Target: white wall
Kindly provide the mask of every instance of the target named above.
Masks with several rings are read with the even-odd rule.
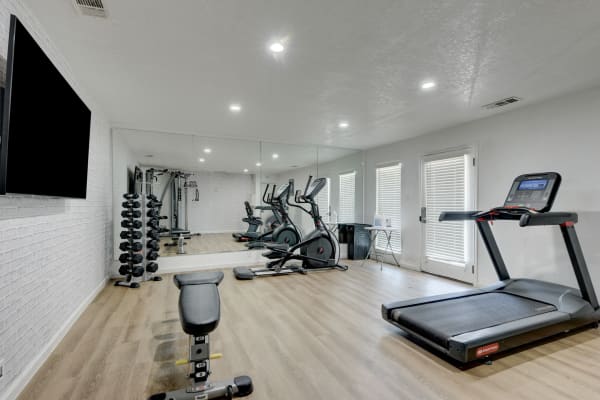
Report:
[[[420,209],[420,157],[425,154],[462,145],[475,145],[478,149],[478,191],[479,209],[488,209],[502,204],[513,179],[520,174],[544,171],[557,171],[563,175],[563,182],[554,209],[576,211],[581,217],[577,227],[596,287],[600,290],[600,249],[598,245],[597,232],[600,225],[600,157],[600,88],[566,96],[423,136],[372,149],[366,151],[366,221],[371,221],[375,210],[375,164],[388,161],[401,161],[403,165],[402,174],[402,222],[403,252],[400,263],[413,267],[419,265],[421,250],[421,226],[418,220]],[[571,285],[576,283],[558,228],[541,227],[524,229],[509,223],[495,223],[494,230],[512,276],[528,276]],[[484,246],[480,241],[478,258],[479,274],[478,284],[486,284],[497,279]]]
[[[70,325],[103,285],[111,262],[112,248],[112,224],[111,139],[109,126],[103,115],[79,86],[65,61],[45,34],[43,29],[25,6],[15,0],[0,0],[0,64],[4,72],[8,41],[9,16],[12,12],[17,15],[92,111],[87,200],[53,199],[29,196],[0,196],[0,359],[4,359],[4,375],[0,380],[0,399],[14,399],[66,332]],[[57,171],[49,170],[40,173],[35,179],[69,179]],[[56,157],[68,157],[68,149]]]
[[[213,233],[245,231],[248,225],[241,220],[246,216],[244,205],[244,201],[248,201],[254,205],[256,187],[254,174],[235,174],[222,172],[196,171],[188,180],[197,182],[199,191],[199,202],[193,201],[195,197],[195,189],[188,189],[189,219],[189,230],[193,233]],[[160,198],[163,190],[169,179],[169,175],[162,175],[154,188],[154,194]],[[162,215],[170,216],[171,198],[171,191],[170,186],[163,201]],[[170,227],[170,219],[160,221],[162,226]],[[184,228],[184,212],[181,213],[180,227]]]

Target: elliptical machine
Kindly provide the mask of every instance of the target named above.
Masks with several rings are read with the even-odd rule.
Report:
[[[318,178],[313,181],[310,175],[303,195],[299,189],[295,194],[294,199],[297,207],[310,215],[316,228],[299,243],[291,246],[277,245],[267,245],[268,251],[262,255],[272,260],[262,268],[235,267],[233,271],[236,278],[240,280],[249,280],[259,277],[285,275],[296,273],[305,274],[309,271],[319,271],[333,269],[344,271],[348,270],[348,266],[339,264],[339,245],[335,236],[331,233],[323,222],[315,198],[326,184],[326,178]],[[302,264],[287,265],[290,260],[299,260]],[[309,204],[311,209],[307,209],[300,204]]]
[[[296,226],[290,218],[286,206],[289,202],[290,193],[293,191],[294,180],[290,179],[289,183],[280,186],[272,185],[272,190],[270,194],[266,194],[271,186],[267,185],[263,194],[263,201],[277,211],[281,217],[281,225],[271,232],[265,233],[259,236],[254,240],[245,244],[250,249],[264,248],[268,245],[278,245],[293,246],[300,242],[302,238]]]
[[[244,204],[247,216],[241,220],[249,225],[245,232],[232,233],[232,237],[239,242],[245,242],[249,241],[254,240],[260,236],[259,228],[263,225],[262,218],[254,216],[254,210],[248,201],[245,201]]]

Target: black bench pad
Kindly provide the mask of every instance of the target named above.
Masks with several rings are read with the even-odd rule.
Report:
[[[219,293],[216,285],[212,284],[205,284],[201,285],[189,285],[181,287],[179,302],[179,309],[181,324],[185,333],[196,336],[203,336],[208,334],[217,328],[220,317],[220,302]]]
[[[193,285],[212,284],[219,285],[224,278],[224,273],[221,271],[215,271],[213,272],[197,272],[193,273],[181,274],[174,275],[174,282],[177,287],[180,288],[187,285]]]

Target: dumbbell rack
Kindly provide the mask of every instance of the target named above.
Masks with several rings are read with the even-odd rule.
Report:
[[[121,226],[125,229],[120,235],[125,241],[120,243],[119,248],[123,253],[118,257],[121,264],[118,272],[126,278],[116,282],[114,286],[123,286],[133,288],[139,288],[142,281],[159,281],[163,278],[154,275],[158,269],[158,265],[156,261],[159,256],[160,243],[157,231],[158,225],[158,208],[160,204],[154,195],[147,196],[148,202],[145,202],[143,195],[135,194],[123,194],[126,201],[122,203],[123,208]]]
[[[144,216],[144,230],[145,234],[144,241],[145,246],[144,251],[146,263],[145,268],[144,280],[160,281],[163,278],[154,275],[158,269],[158,263],[155,261],[159,258],[160,242],[160,229],[159,225],[160,217],[160,208],[162,204],[155,195],[150,194],[146,196],[147,200]]]
[[[123,210],[121,213],[122,218],[121,227],[125,229],[121,232],[120,237],[126,241],[120,243],[119,248],[122,252],[119,258],[121,265],[118,272],[126,278],[116,282],[114,286],[123,286],[133,288],[139,287],[145,273],[144,267],[142,264],[144,260],[143,253],[143,235],[142,229],[143,224],[142,219],[142,208],[143,204],[139,201],[140,197],[138,194],[124,194],[125,202],[122,203]]]

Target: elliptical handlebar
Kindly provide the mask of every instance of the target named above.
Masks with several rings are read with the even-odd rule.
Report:
[[[303,195],[306,196],[306,195],[308,191],[308,189],[312,181],[313,177],[312,175],[309,175],[309,177],[306,185],[305,188]]]

